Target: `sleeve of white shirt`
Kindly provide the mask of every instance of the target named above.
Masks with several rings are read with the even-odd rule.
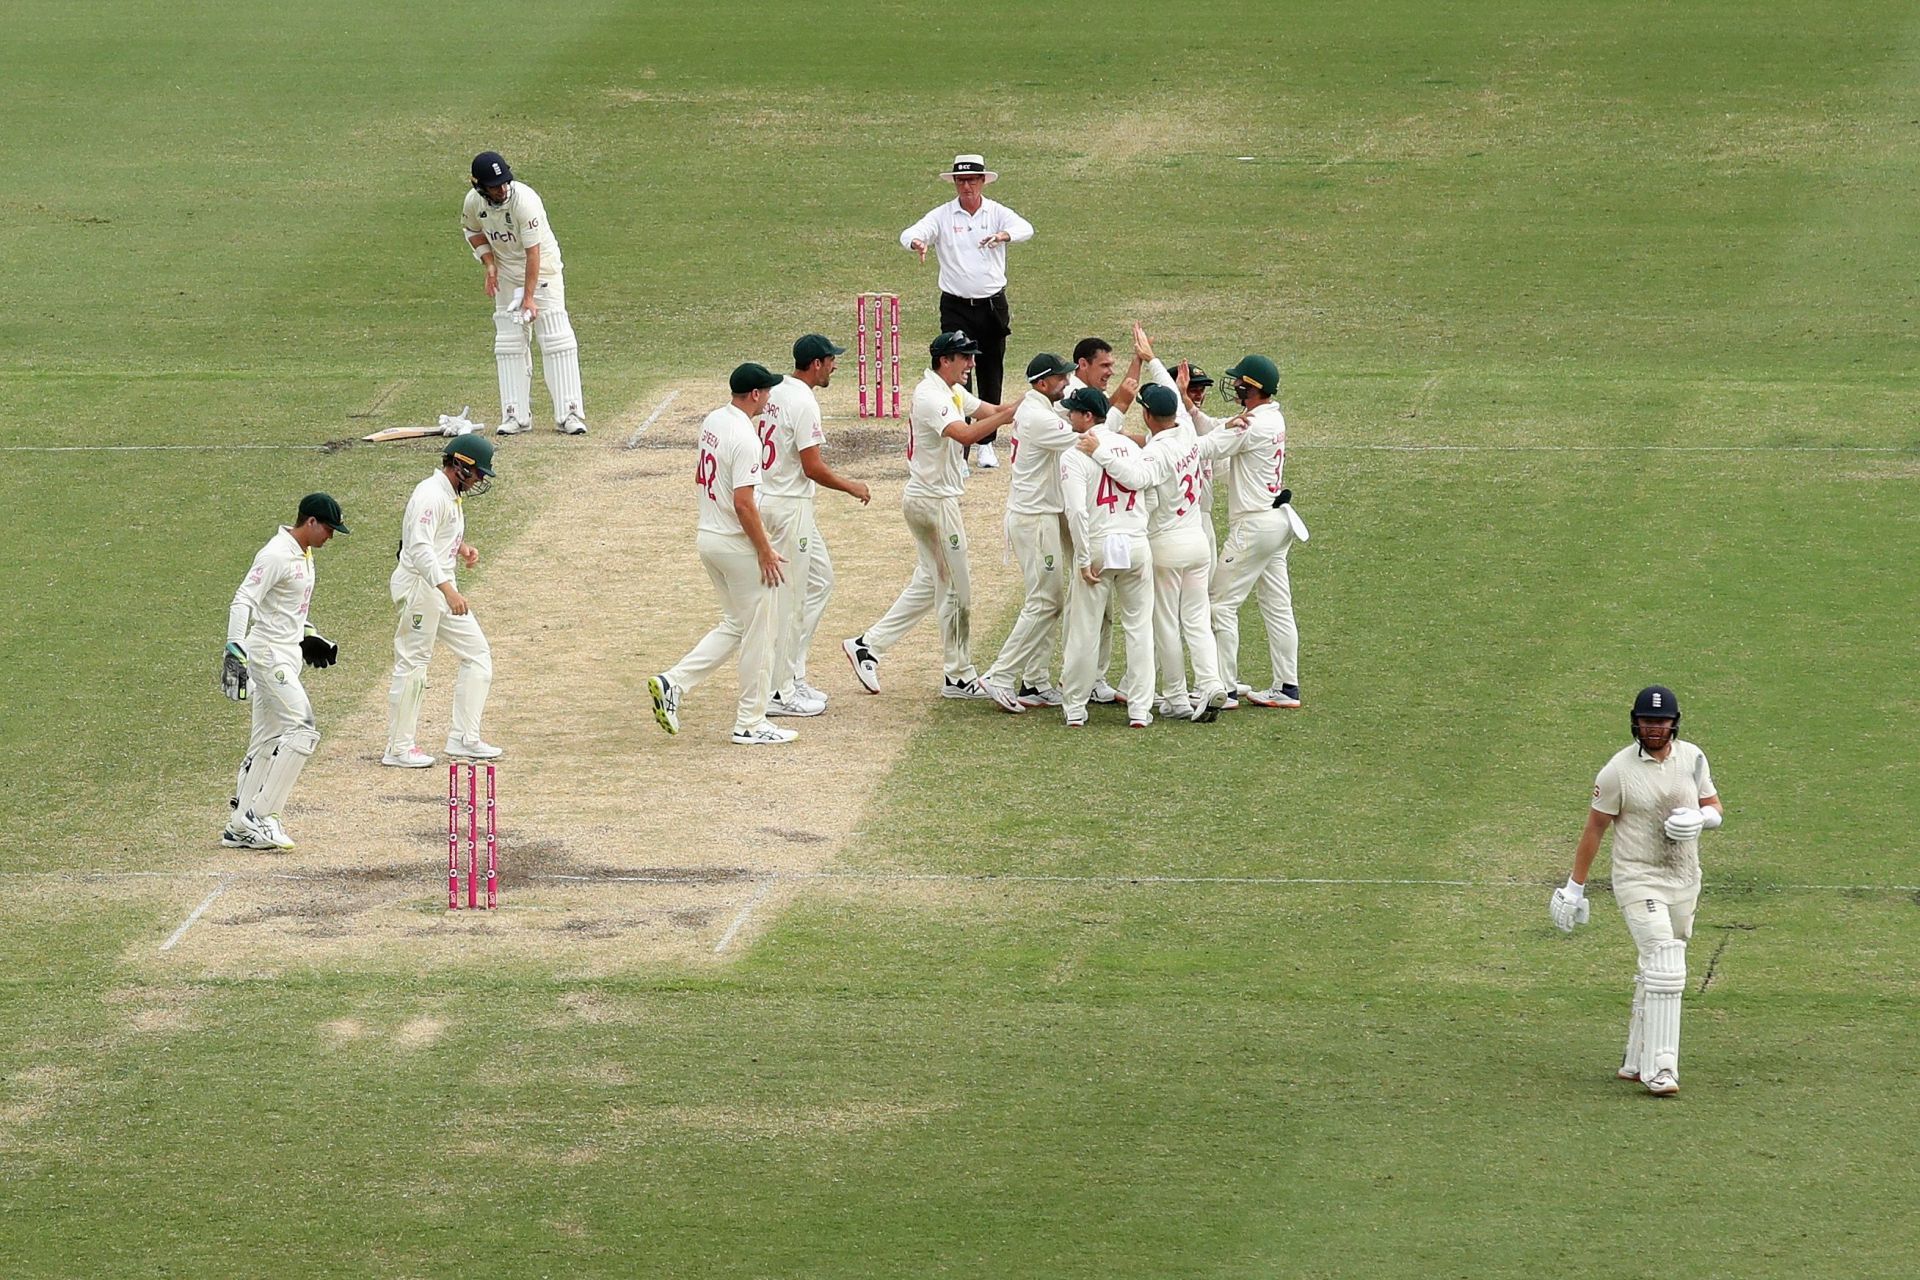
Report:
[[[1215,459],[1226,458],[1243,451],[1250,433],[1246,430],[1214,430],[1210,427],[1198,440],[1199,455],[1204,459]]]
[[[1195,409],[1190,415],[1197,435],[1206,436],[1218,428],[1220,421],[1200,410]]]
[[[737,490],[744,487],[759,488],[761,476],[759,448],[749,447],[748,438],[736,433],[731,436],[726,455],[723,460],[726,470],[728,490]]]
[[[961,386],[956,389],[961,396],[965,414],[972,415],[984,406],[984,402],[967,388]]]
[[[523,188],[519,193],[520,218],[523,242],[530,246],[536,244],[546,223],[546,217],[543,201],[531,188]]]
[[[1167,450],[1150,448],[1143,450],[1117,449],[1113,440],[1103,440],[1092,456],[1094,461],[1123,486],[1136,492],[1147,491],[1171,478],[1174,469]]]
[[[1697,792],[1702,799],[1717,795],[1706,757],[1702,751],[1698,756],[1694,770]]]
[[[1013,243],[1023,242],[1031,239],[1034,234],[1034,227],[1020,215],[1003,205],[997,205],[1001,215],[999,230],[1006,232]]]
[[[1063,456],[1059,465],[1064,510],[1067,517],[1076,568],[1091,566],[1091,552],[1088,531],[1088,475],[1079,455],[1071,451]]]
[[[934,241],[939,224],[938,215],[944,205],[931,210],[919,220],[904,230],[900,236],[901,248],[910,250],[912,241],[917,239],[931,245]]]
[[[251,617],[258,613],[265,595],[277,582],[278,575],[264,548],[256,557],[248,573],[234,595],[230,606],[226,639],[235,644],[243,641]]]
[[[431,500],[409,502],[403,539],[403,560],[428,583],[436,588],[453,579],[441,567],[433,545],[433,540],[440,514],[438,503]]]
[[[463,231],[467,236],[484,233],[471,201],[463,201],[461,219]]]
[[[984,402],[963,387],[956,386],[952,392],[959,397],[960,405],[956,405],[952,396],[943,398],[940,435],[949,435],[950,429],[956,426],[967,427],[967,416],[977,411]]]
[[[1022,451],[1030,449],[1045,453],[1058,454],[1071,447],[1077,437],[1069,425],[1056,414],[1049,412],[1043,422],[1037,414],[1017,426],[1016,432]]]
[[[809,397],[807,402],[803,402],[792,426],[794,445],[797,452],[803,452],[808,449],[822,446],[827,442],[817,401]]]
[[[1593,810],[1613,816],[1619,816],[1623,803],[1623,785],[1614,762],[1610,760],[1602,769],[1596,777],[1591,804]]]

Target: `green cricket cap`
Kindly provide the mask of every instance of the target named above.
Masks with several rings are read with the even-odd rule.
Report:
[[[792,349],[795,369],[804,369],[816,360],[837,356],[845,353],[846,349],[833,343],[828,337],[815,333],[810,333],[796,340]]]
[[[330,495],[321,491],[304,496],[298,506],[296,524],[302,523],[309,518],[316,519],[336,532],[345,534],[350,532],[343,522],[343,514],[339,503]]]
[[[1034,356],[1026,368],[1026,378],[1031,383],[1047,377],[1073,373],[1074,366],[1055,353],[1043,352]]]
[[[1077,410],[1091,414],[1097,419],[1104,422],[1111,408],[1109,400],[1105,393],[1092,386],[1083,386],[1075,390],[1061,401],[1062,406],[1069,410]]]
[[[737,396],[777,386],[783,381],[782,375],[773,373],[761,364],[749,362],[737,366],[730,375],[729,384],[731,392]]]
[[[1154,383],[1142,388],[1138,398],[1145,412],[1162,419],[1170,419],[1176,417],[1178,410],[1178,399],[1174,390],[1158,383]]]

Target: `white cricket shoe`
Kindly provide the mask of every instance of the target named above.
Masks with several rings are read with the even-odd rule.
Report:
[[[1192,718],[1193,706],[1187,695],[1184,694],[1176,698],[1163,696],[1155,698],[1154,709],[1155,714],[1165,717]]]
[[[1196,696],[1193,701],[1191,716],[1192,722],[1207,723],[1215,721],[1220,711],[1226,708],[1229,696],[1225,688],[1216,688],[1201,696]]]
[[[1105,679],[1101,678],[1096,681],[1089,695],[1089,702],[1104,704],[1112,704],[1118,702],[1120,696],[1117,690]]]
[[[500,424],[496,429],[496,435],[506,436],[520,434],[531,430],[532,425],[530,421],[521,421],[509,419]]]
[[[821,715],[825,709],[825,704],[804,699],[796,691],[784,696],[776,692],[769,699],[766,713],[768,717],[811,717]]]
[[[1043,689],[1029,685],[1023,685],[1020,689],[1018,697],[1022,705],[1029,708],[1057,707],[1062,705],[1064,699],[1056,686]]]
[[[1067,716],[1065,723],[1066,727],[1070,729],[1083,729],[1087,727],[1087,717],[1083,714],[1077,717]]]
[[[1616,1078],[1626,1081],[1639,1082],[1641,1078],[1639,1067],[1624,1062],[1616,1071]]]
[[[1658,1096],[1673,1096],[1679,1093],[1679,1085],[1676,1072],[1667,1068],[1660,1068],[1645,1084],[1649,1093]]]
[[[419,769],[432,766],[436,758],[414,746],[398,753],[390,749],[383,755],[381,764],[390,767]]]
[[[977,678],[965,681],[957,681],[943,677],[942,697],[959,700],[986,700],[994,697],[985,684]]]
[[[744,729],[736,728],[732,734],[732,742],[737,745],[782,745],[793,742],[799,735],[795,732],[764,721],[756,725]]]
[[[1150,714],[1130,715],[1129,728],[1138,729],[1144,729],[1150,727],[1152,719]]]
[[[805,679],[797,679],[794,684],[794,691],[806,700],[820,703],[823,707],[830,701],[827,693],[812,686]]]
[[[661,728],[670,735],[678,734],[679,728],[677,710],[681,691],[663,674],[651,677],[647,683],[655,719]]]
[[[842,648],[852,666],[857,679],[868,693],[877,694],[881,691],[877,673],[878,659],[866,645],[862,635],[842,641]]]
[[[1245,696],[1253,705],[1268,708],[1298,708],[1303,706],[1298,687],[1293,685],[1280,685],[1265,689],[1251,692]]]
[[[446,755],[463,759],[484,760],[494,759],[503,755],[503,749],[484,742],[477,736],[465,739],[458,739],[450,736],[447,740],[444,749]]]
[[[1002,710],[1012,714],[1022,714],[1026,707],[1012,688],[983,680],[980,683],[994,703]]]
[[[570,411],[564,420],[556,424],[556,432],[567,435],[583,435],[588,433],[588,426],[582,413],[575,409]]]
[[[280,847],[273,843],[265,833],[243,815],[235,812],[220,838],[221,845],[229,849],[276,850]]]
[[[289,851],[295,847],[295,842],[285,831],[280,822],[278,814],[270,814],[263,817],[249,814],[256,829],[262,835],[272,848]]]
[[[978,465],[982,470],[995,469],[999,466],[996,452],[991,442],[979,445],[977,452]]]

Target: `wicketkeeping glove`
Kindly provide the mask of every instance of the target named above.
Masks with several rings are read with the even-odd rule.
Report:
[[[245,701],[249,698],[246,652],[238,642],[229,642],[223,651],[218,680],[221,689],[228,698],[237,701]]]
[[[301,643],[302,656],[306,665],[318,669],[329,667],[337,662],[339,649],[337,645],[309,628]]]
[[[1571,933],[1576,925],[1588,923],[1590,912],[1590,904],[1583,894],[1576,898],[1567,887],[1563,886],[1554,891],[1549,906],[1550,917],[1554,926],[1564,933]]]
[[[1668,839],[1678,842],[1682,842],[1697,838],[1705,827],[1705,819],[1700,809],[1689,807],[1680,807],[1673,810],[1663,824],[1664,833]]]

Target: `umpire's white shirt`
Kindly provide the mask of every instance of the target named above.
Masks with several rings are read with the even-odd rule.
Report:
[[[910,250],[912,241],[921,240],[933,248],[939,267],[939,289],[944,293],[967,299],[990,298],[1006,287],[1006,244],[997,242],[983,247],[980,241],[1004,231],[1016,242],[1028,240],[1035,234],[1032,225],[1016,213],[993,200],[983,198],[979,210],[968,215],[957,198],[934,209],[901,233],[900,244]]]

